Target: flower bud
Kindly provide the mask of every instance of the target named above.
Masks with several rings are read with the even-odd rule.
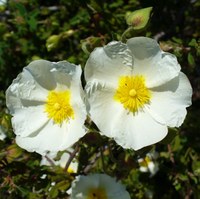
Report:
[[[47,39],[46,43],[46,47],[48,51],[50,51],[58,47],[60,43],[60,35],[52,35]]]
[[[138,30],[144,28],[147,24],[149,20],[152,9],[152,7],[149,7],[142,9],[134,11],[135,12],[128,12],[126,15],[126,22],[128,25],[133,27],[133,29]]]
[[[15,159],[19,157],[22,153],[22,149],[17,146],[16,144],[13,144],[9,146],[9,148],[8,146],[6,150],[7,154],[6,158],[9,163],[13,161]]]

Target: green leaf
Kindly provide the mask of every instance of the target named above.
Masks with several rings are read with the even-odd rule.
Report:
[[[188,57],[187,57],[189,65],[194,66],[195,65],[195,61],[193,55],[190,53],[188,53]]]
[[[196,39],[193,38],[189,43],[188,45],[194,47],[198,44],[197,43]]]
[[[147,24],[149,20],[151,14],[152,8],[153,7],[148,7],[143,9],[137,10],[131,13],[129,11],[126,15],[126,23],[130,26],[131,26],[136,30],[144,28]]]
[[[26,17],[26,13],[27,14],[25,6],[23,4],[17,3],[16,6],[17,10],[18,9],[21,16]]]

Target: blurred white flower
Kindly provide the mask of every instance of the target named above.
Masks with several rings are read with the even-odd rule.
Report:
[[[54,153],[61,150],[64,150],[70,147],[87,132],[84,126],[84,122],[86,118],[86,110],[85,105],[83,102],[83,92],[80,79],[81,73],[81,67],[65,61],[55,63],[43,60],[32,61],[27,67],[26,66],[23,70],[13,82],[7,90],[6,97],[7,106],[11,114],[13,115],[12,120],[12,124],[16,137],[16,141],[19,146],[31,152],[35,151],[43,155],[49,151]]]
[[[191,101],[192,89],[187,77],[180,71],[180,67],[175,56],[169,53],[162,51],[156,41],[152,39],[143,37],[136,37],[128,40],[126,44],[119,42],[112,42],[101,48],[96,48],[90,55],[85,68],[85,77],[87,84],[85,89],[87,93],[89,114],[91,118],[100,130],[102,134],[115,139],[118,144],[125,148],[130,148],[137,150],[149,145],[153,144],[161,140],[167,135],[168,127],[179,127],[183,122],[187,113],[186,108],[191,105]]]
[[[0,125],[0,140],[2,140],[3,141],[6,137],[5,131],[4,127]]]
[[[150,172],[151,175],[149,176],[151,177],[153,176],[158,172],[159,168],[158,162],[156,160],[158,156],[158,153],[156,152],[150,152],[149,154],[148,152],[144,158],[139,158],[138,161],[140,167],[139,168],[140,171],[143,172]]]
[[[71,199],[130,199],[130,195],[129,194],[121,183],[116,181],[116,179],[109,176],[105,174],[90,174],[87,176],[78,176],[72,184],[71,195]]]
[[[3,5],[5,5],[7,2],[7,0],[0,0],[0,6]]]
[[[74,151],[72,150],[74,149],[70,148],[66,151],[70,151],[68,152],[64,152],[60,158],[60,160],[55,161],[54,158],[56,158],[57,154],[53,153],[48,153],[46,156],[48,157],[42,156],[42,159],[40,164],[42,165],[51,166],[51,162],[55,165],[57,165],[63,168],[65,168],[66,164],[68,161],[70,157],[70,153],[68,153]],[[76,173],[78,168],[78,163],[76,159],[74,158],[70,164],[68,168],[68,172],[71,173]],[[50,162],[49,160],[50,158]]]

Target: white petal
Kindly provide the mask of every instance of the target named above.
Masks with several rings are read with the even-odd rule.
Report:
[[[167,134],[168,130],[166,126],[161,124],[157,122],[146,112],[141,111],[135,114],[123,112],[120,117],[118,121],[115,121],[115,125],[116,129],[113,136],[116,142],[124,148],[131,148],[135,150],[138,150],[146,146],[151,145],[158,142],[164,138]]]
[[[86,132],[86,128],[84,125],[87,115],[85,103],[83,101],[85,96],[84,95],[83,89],[81,83],[81,67],[79,66],[72,65],[72,66],[74,69],[69,72],[69,76],[70,74],[71,76],[70,90],[72,95],[71,98],[71,105],[74,111],[75,117],[74,119],[70,120],[70,122],[67,127],[68,134],[67,132],[66,138],[63,142],[63,147],[67,145],[67,146],[72,145],[71,142],[75,142],[74,143],[78,141],[78,139],[84,136]],[[70,140],[70,144],[69,142]]]
[[[73,107],[75,114],[75,118],[70,120],[67,124],[65,128],[66,133],[65,137],[62,142],[61,149],[62,147],[62,150],[70,147],[82,137],[86,134],[86,126],[85,128],[84,124],[86,117],[86,113],[85,106],[84,104],[81,108],[80,104],[79,106],[73,106]]]
[[[89,113],[91,117],[91,118],[103,134],[109,137],[112,137],[112,133],[115,129],[115,121],[118,121],[119,114],[123,111],[124,111],[123,107],[119,103],[114,100],[114,90],[111,89],[103,86],[100,83],[96,85],[93,84],[86,88],[88,94],[89,108]]]
[[[72,189],[71,198],[76,199],[85,199],[87,197],[88,193],[91,188],[97,188],[99,185],[99,177],[95,175],[91,175],[91,174],[87,176],[79,176],[75,179],[76,180],[72,182]]]
[[[125,186],[124,186],[119,182],[118,182],[113,178],[110,177],[110,176],[103,174],[101,174],[99,180],[99,185],[104,187],[106,191],[107,195],[109,199],[130,199],[129,193],[126,191]]]
[[[128,47],[131,51],[134,56],[134,58],[140,60],[151,59],[158,55],[159,54],[161,50],[156,40],[150,38],[144,37],[136,37],[129,39],[127,42]]]
[[[134,37],[136,38],[129,39],[127,43],[128,47],[129,47],[133,54],[134,64],[133,69],[134,67],[133,74],[136,75],[142,75],[145,77],[147,86],[149,88],[161,85],[169,81],[178,75],[180,71],[180,65],[179,65],[175,56],[169,53],[166,53],[160,50],[158,43],[154,40],[149,38],[143,37]]]
[[[151,174],[151,177],[157,173],[159,169],[158,165],[155,161],[155,164],[154,162],[150,162],[148,165],[149,170]]]
[[[179,77],[175,78],[166,84],[162,86],[152,89],[153,93],[152,96],[152,100],[150,106],[150,111],[159,115],[165,121],[167,126],[172,127],[179,127],[183,122],[185,118],[187,112],[185,108],[191,105],[191,103],[192,89],[187,77],[182,73],[180,72]]]
[[[82,87],[81,76],[82,71],[80,65],[78,66],[76,66],[76,70],[72,73],[71,72],[72,78],[73,81],[71,81],[70,88],[71,93],[72,97],[71,101],[71,105],[76,107],[80,107],[80,110],[83,110],[86,115],[86,113],[85,109],[86,110],[84,101],[85,97],[85,94]]]
[[[66,61],[59,61],[61,62],[54,63],[53,67],[51,70],[52,75],[54,80],[56,83],[56,90],[64,90],[67,88],[69,89],[71,86],[71,84],[77,84],[77,82],[80,82],[80,78],[82,70],[81,71],[81,66],[79,65],[72,64]]]
[[[34,79],[39,85],[47,90],[54,90],[56,86],[56,81],[55,81],[52,73],[51,70],[56,67],[56,63],[50,62],[51,61],[41,60],[37,60],[32,62],[24,69],[27,70],[30,72]]]
[[[12,118],[12,124],[14,131],[15,134],[20,136],[23,137],[29,136],[33,134],[38,134],[42,128],[44,128],[48,121],[48,119],[45,113],[44,112],[44,106],[34,106],[36,107],[31,107],[20,109],[16,109],[16,110]]]
[[[7,106],[12,114],[14,113],[15,109],[16,109],[29,106],[33,106],[41,104],[46,100],[46,98],[48,91],[40,86],[35,80],[28,70],[25,68],[22,73],[21,72],[18,76],[9,87],[6,92],[6,100]]]
[[[90,55],[85,67],[85,77],[86,81],[90,81],[94,79],[96,79],[99,81],[109,82],[109,84],[117,85],[119,76],[131,74],[132,60],[132,58],[130,54],[130,51],[128,50],[126,45],[120,42],[113,42],[102,48],[96,48]]]
[[[81,128],[83,124],[76,123],[77,127],[76,129],[74,125],[70,123],[72,122],[64,123],[60,126],[61,125],[54,124],[52,120],[50,120],[46,125],[44,128],[40,129],[39,133],[35,135],[34,134],[29,137],[25,137],[17,136],[16,139],[17,144],[22,148],[26,149],[26,150],[31,152],[35,151],[40,154],[43,155],[48,151],[55,152],[59,151],[64,150],[70,147],[81,137],[85,134],[85,129]],[[73,131],[76,130],[78,131]]]
[[[143,166],[140,166],[139,169],[141,172],[148,172],[148,168]]]

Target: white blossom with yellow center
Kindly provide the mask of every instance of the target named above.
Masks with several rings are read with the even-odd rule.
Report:
[[[72,184],[71,195],[71,199],[130,199],[130,196],[123,185],[115,179],[105,174],[91,174],[87,176],[78,176]]]
[[[43,155],[48,151],[55,152],[69,148],[71,146],[81,138],[86,132],[84,125],[86,117],[86,109],[83,100],[83,92],[80,79],[81,73],[81,67],[64,61],[55,63],[43,60],[32,61],[27,67],[26,66],[23,70],[13,82],[7,90],[6,97],[7,106],[13,116],[12,119],[12,124],[14,132],[17,136],[16,141],[19,146],[31,152],[35,151]]]
[[[115,139],[118,144],[125,148],[130,148],[136,150],[155,143],[161,140],[167,135],[168,127],[179,127],[183,122],[187,113],[186,108],[191,105],[192,88],[186,76],[180,70],[180,66],[175,56],[169,53],[162,51],[156,41],[152,39],[143,37],[136,37],[128,40],[126,44],[119,42],[112,42],[101,48],[96,48],[90,55],[85,67],[85,78],[87,83],[85,89],[87,93],[89,114],[91,118],[97,126],[102,134]]]
[[[142,172],[150,172],[151,175],[149,176],[151,177],[153,176],[158,172],[159,168],[158,162],[156,160],[158,157],[158,153],[155,151],[151,152],[150,152],[145,155],[147,156],[138,159],[139,166],[139,170]]]

